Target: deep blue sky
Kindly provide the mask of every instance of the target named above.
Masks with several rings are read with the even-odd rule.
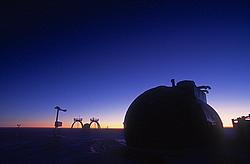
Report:
[[[0,126],[16,126],[16,123],[21,123],[25,126],[52,126],[55,115],[54,106],[58,105],[68,109],[68,113],[62,113],[60,117],[66,127],[71,123],[74,117],[83,116],[85,123],[92,116],[100,118],[102,126],[121,127],[126,110],[135,97],[147,89],[160,85],[170,85],[170,79],[174,78],[178,81],[188,79],[196,81],[197,85],[209,85],[213,88],[208,96],[208,103],[214,107],[221,117],[226,126],[230,125],[231,118],[245,115],[250,113],[250,73],[250,6],[249,2],[240,0],[194,0],[190,1],[182,0],[165,1],[161,0],[130,0],[110,1],[94,0],[90,2],[57,0],[52,2],[46,1],[14,1],[1,5],[0,16],[1,20],[0,25],[1,34],[0,41]]]

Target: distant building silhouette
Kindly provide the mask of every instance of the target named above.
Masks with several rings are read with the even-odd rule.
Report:
[[[250,114],[247,116],[242,116],[235,119],[232,119],[233,128],[235,129],[237,136],[238,141],[248,145],[250,144],[250,138],[249,140],[250,134]]]

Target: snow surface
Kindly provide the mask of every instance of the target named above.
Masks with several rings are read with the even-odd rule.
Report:
[[[246,161],[250,161],[250,156],[249,154],[233,144],[233,137],[227,137],[227,142],[223,148],[220,151],[216,150],[195,150],[189,149],[178,152],[161,152],[161,153],[154,151],[148,152],[135,150],[127,147],[124,138],[122,129],[92,129],[88,130],[80,129],[58,129],[57,135],[55,136],[54,129],[34,128],[0,128],[0,163],[42,163],[47,164],[51,163],[55,164],[64,163],[93,163],[91,164],[100,163],[122,163],[169,163],[206,163],[204,164],[213,163],[245,163]],[[224,134],[231,135],[233,131],[226,129]]]

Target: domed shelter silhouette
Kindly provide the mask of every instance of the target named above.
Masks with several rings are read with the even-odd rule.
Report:
[[[89,123],[85,123],[83,126],[84,129],[89,129],[90,128],[90,124]]]
[[[206,95],[211,88],[208,86],[201,86],[197,87],[193,81],[180,81],[176,86],[174,80],[172,80],[172,87],[162,86],[150,89],[136,98],[129,107],[124,120],[124,133],[126,142],[129,147],[155,149],[181,149],[191,147],[199,147],[210,146],[219,144],[223,134],[223,127],[222,122],[219,116],[213,108],[207,104]]]

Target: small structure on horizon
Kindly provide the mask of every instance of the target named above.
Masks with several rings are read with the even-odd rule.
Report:
[[[66,112],[67,110],[66,109],[62,109],[58,106],[57,105],[54,109],[58,110],[57,111],[55,123],[55,128],[59,128],[58,127],[62,126],[62,122],[61,122],[58,120],[59,116],[59,111],[61,111]]]
[[[84,128],[84,126],[82,122],[83,119],[79,117],[80,118],[74,118],[74,122],[72,123],[71,128],[73,128],[74,124],[78,122],[81,124],[82,128]]]
[[[17,124],[17,128],[20,128],[21,126],[21,124]]]
[[[250,129],[250,113],[248,116],[244,116],[236,118],[237,119],[232,119],[232,123],[234,128],[238,128],[249,127]]]
[[[98,121],[99,121],[99,119],[95,119],[94,117],[90,119],[90,124],[89,125],[91,128],[91,124],[96,123],[97,124],[97,128],[100,129],[101,127]]]
[[[245,144],[248,145],[250,144],[249,135],[250,137],[250,114],[247,116],[242,116],[235,119],[232,119],[233,128],[235,129],[237,135],[238,141],[243,143],[245,146]]]
[[[85,129],[89,129],[90,128],[90,124],[89,123],[85,123],[83,127]]]

